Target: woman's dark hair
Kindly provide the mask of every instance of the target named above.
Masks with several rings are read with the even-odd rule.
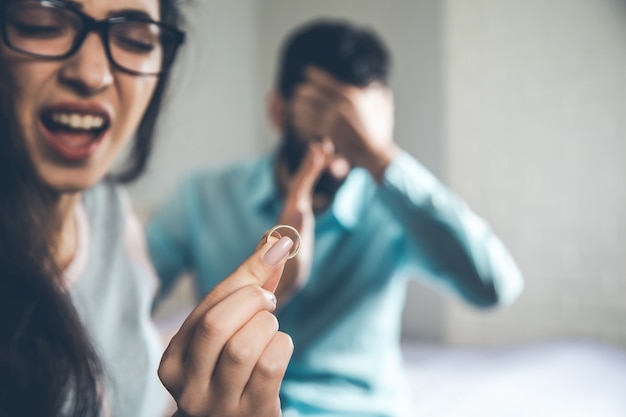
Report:
[[[63,277],[53,258],[53,231],[57,228],[59,220],[55,210],[52,193],[39,179],[21,136],[13,109],[11,85],[7,81],[6,65],[0,65],[0,416],[100,416],[102,412],[102,370],[98,356],[63,285]],[[167,74],[158,80],[157,88],[139,127],[129,168],[122,174],[122,180],[132,180],[144,170],[151,147],[154,129],[167,81]],[[160,0],[163,20],[177,26],[181,18],[174,0]],[[8,0],[0,0],[0,18],[4,10]]]
[[[0,416],[27,416],[60,415],[62,409],[72,415],[97,415],[100,405],[98,382],[101,374],[98,360],[72,305],[68,293],[63,291],[61,274],[56,266],[51,253],[51,233],[57,220],[49,201],[48,190],[36,179],[35,170],[26,152],[23,142],[14,139],[19,138],[5,86],[1,86],[2,102],[0,113]]]
[[[375,81],[387,85],[390,68],[390,57],[385,45],[375,32],[366,28],[358,27],[344,20],[320,19],[311,22],[298,29],[290,35],[283,46],[280,58],[277,83],[277,87],[281,95],[286,98],[290,98],[296,86],[304,81],[304,72],[307,66],[316,66],[328,72],[339,80],[360,87],[364,87]]]

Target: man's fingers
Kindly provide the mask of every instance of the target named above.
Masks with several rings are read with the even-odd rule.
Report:
[[[305,71],[307,82],[317,87],[319,91],[323,93],[327,98],[334,101],[341,100],[347,97],[350,91],[356,90],[359,88],[349,84],[341,82],[325,71],[317,67],[308,66]]]
[[[303,163],[298,170],[292,181],[290,195],[288,199],[293,199],[297,201],[301,199],[311,199],[313,190],[315,185],[326,165],[332,149],[326,142],[322,143],[310,143]]]
[[[332,126],[336,116],[335,103],[327,98],[314,86],[305,84],[298,87],[291,101],[292,118],[291,121],[305,137],[324,135]]]

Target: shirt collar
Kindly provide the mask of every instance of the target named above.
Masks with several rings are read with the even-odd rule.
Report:
[[[358,224],[359,218],[365,207],[365,197],[367,182],[371,181],[367,172],[360,168],[353,168],[336,195],[334,200],[327,212],[323,214],[319,220],[331,216],[345,229],[351,230]],[[278,211],[282,205],[282,197],[276,182],[274,168],[278,153],[274,152],[262,158],[259,162],[258,168],[250,183],[249,196],[249,203],[259,211],[275,207]]]
[[[350,230],[354,229],[358,223],[361,215],[365,208],[365,199],[366,185],[369,177],[367,173],[359,168],[353,168],[346,180],[337,193],[329,210],[336,219],[345,229]]]

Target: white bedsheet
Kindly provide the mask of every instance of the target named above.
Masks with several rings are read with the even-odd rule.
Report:
[[[414,396],[414,416],[444,417],[626,417],[626,350],[596,343],[581,341],[556,341],[510,347],[486,348],[439,346],[405,342],[403,348]]]

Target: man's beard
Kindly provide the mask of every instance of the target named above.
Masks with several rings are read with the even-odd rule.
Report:
[[[296,173],[302,164],[308,148],[308,142],[300,138],[291,126],[287,126],[284,131],[279,154],[279,158],[284,162],[291,178]],[[318,179],[314,188],[314,195],[324,196],[330,200],[333,199],[337,191],[344,182],[345,178],[337,178],[333,176],[325,169]]]

